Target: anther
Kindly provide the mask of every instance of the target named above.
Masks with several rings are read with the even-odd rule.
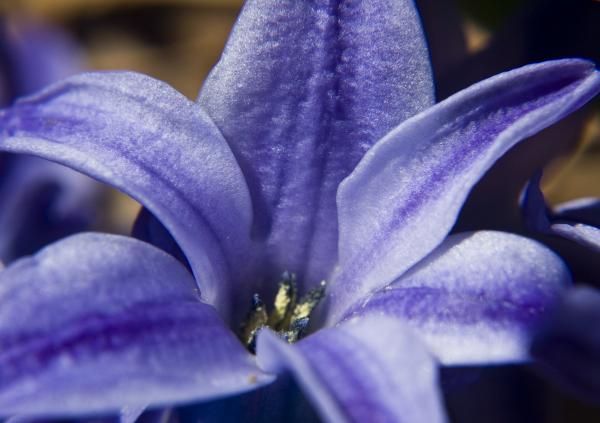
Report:
[[[268,313],[265,305],[257,293],[253,295],[251,308],[240,328],[240,339],[249,350],[254,353],[258,332],[264,327],[268,327],[275,331],[289,343],[295,342],[304,335],[310,322],[311,315],[325,294],[326,282],[322,281],[318,287],[312,289],[299,300],[297,300],[297,290],[296,275],[286,271],[281,278],[275,299],[272,313]]]

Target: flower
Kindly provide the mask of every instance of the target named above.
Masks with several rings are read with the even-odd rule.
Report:
[[[74,415],[113,411],[121,407],[161,406],[242,393],[273,381],[273,374],[289,369],[324,420],[445,421],[436,378],[436,359],[445,365],[502,363],[526,360],[528,332],[541,313],[557,298],[571,279],[560,257],[532,240],[501,232],[479,232],[447,236],[469,191],[495,160],[512,146],[583,105],[600,90],[600,76],[591,63],[573,59],[531,65],[481,82],[435,105],[426,45],[412,1],[316,1],[250,0],[245,5],[221,59],[205,83],[197,102],[189,101],[164,83],[131,72],[95,73],[76,76],[21,101],[0,114],[0,149],[56,160],[118,188],[140,201],[165,227],[185,255],[194,276],[177,260],[146,242],[112,235],[87,234],[70,237],[10,266],[0,273],[0,412],[5,414]],[[266,328],[258,333],[256,358],[245,350],[225,322],[235,326],[242,321],[254,293],[272,298],[284,270],[297,275],[299,291],[307,293],[327,280],[327,293],[316,321],[324,327],[291,346]],[[139,224],[148,234],[161,229],[149,218]]]
[[[99,189],[90,179],[62,166],[38,158],[4,154],[0,156],[0,245],[0,261],[7,263],[21,256],[35,252],[41,247],[64,236],[89,228],[94,217],[93,201],[98,197]],[[70,41],[57,30],[27,21],[10,22],[0,18],[0,105],[5,106],[12,103],[16,98],[36,91],[53,82],[75,73],[81,69],[77,62],[76,50]]]

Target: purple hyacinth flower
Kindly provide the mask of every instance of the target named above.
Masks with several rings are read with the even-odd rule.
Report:
[[[534,64],[487,79],[435,105],[427,50],[414,4],[407,0],[335,1],[250,0],[245,4],[222,56],[194,103],[160,81],[127,71],[77,75],[27,98],[0,113],[0,149],[52,159],[121,189],[142,203],[165,227],[186,257],[191,271],[162,250],[136,239],[102,234],[86,234],[68,238],[6,268],[0,275],[0,414],[48,416],[88,414],[216,399],[262,387],[283,371],[291,373],[324,420],[445,422],[437,381],[437,365],[487,364],[528,361],[528,334],[540,315],[561,295],[571,278],[562,260],[541,244],[516,235],[485,231],[447,236],[471,188],[500,156],[514,145],[579,108],[600,91],[600,75],[589,62],[573,59]],[[281,273],[297,275],[297,291],[316,295],[323,279],[328,285],[310,334],[292,345],[282,318],[273,324],[271,318],[293,301],[284,294],[268,319],[261,299],[274,297]],[[245,350],[234,334],[253,300],[255,314],[274,329],[256,330],[256,356]]]
[[[1,154],[0,159],[0,261],[7,263],[21,256],[35,252],[41,247],[72,233],[88,229],[94,217],[94,203],[99,193],[99,187],[88,178],[69,169],[39,158]],[[26,21],[9,22],[0,18],[0,106],[10,105],[16,98],[36,91],[51,83],[73,74],[81,69],[75,48],[67,37],[56,30]]]

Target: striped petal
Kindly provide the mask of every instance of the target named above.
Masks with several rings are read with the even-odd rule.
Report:
[[[563,261],[548,249],[535,241],[508,233],[482,231],[451,236],[425,259],[392,284],[370,296],[347,312],[346,318],[369,315],[390,315],[413,326],[437,358],[445,365],[495,364],[527,361],[529,344],[533,332],[547,310],[555,304],[570,284],[570,275]]]
[[[260,366],[272,372],[290,371],[325,422],[387,422],[436,423],[446,421],[437,380],[437,366],[422,344],[405,326],[393,319],[381,317],[371,317],[347,322],[337,327],[322,330],[293,345],[287,344],[270,331],[262,331],[258,337],[257,353]]]
[[[19,101],[15,106],[0,113],[0,150],[31,154],[59,162],[123,190],[142,203],[167,227],[186,255],[201,287],[203,297],[221,309],[226,316],[229,303],[232,264],[241,269],[248,248],[251,219],[251,204],[244,178],[229,148],[211,121],[198,107],[166,84],[139,74],[123,72],[81,74],[51,87],[32,97]]]
[[[329,323],[334,323],[345,309],[369,293],[388,284],[425,256],[443,240],[451,228],[469,191],[493,163],[516,143],[550,125],[581,106],[600,91],[600,77],[590,62],[573,59],[536,64],[502,74],[468,88],[398,126],[366,154],[354,172],[342,183],[338,192],[338,207],[340,231],[340,268],[330,287]]]
[[[221,320],[213,307],[200,301],[191,274],[175,259],[161,250],[131,238],[100,234],[84,234],[71,237],[50,246],[34,256],[17,261],[0,273],[0,415],[53,416],[83,416],[100,413],[117,413],[125,407],[134,410],[144,407],[211,399],[251,390],[272,380],[255,366],[255,362]]]
[[[206,81],[198,99],[216,123],[233,149],[249,182],[254,201],[255,237],[266,240],[262,268],[276,278],[285,270],[296,272],[309,286],[327,277],[336,259],[337,234],[335,196],[339,182],[349,174],[369,147],[394,126],[433,103],[433,87],[428,55],[417,12],[411,0],[377,0],[361,1],[339,0],[250,0],[245,3],[221,59]]]

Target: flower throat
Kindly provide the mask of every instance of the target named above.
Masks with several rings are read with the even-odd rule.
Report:
[[[251,308],[240,328],[239,336],[244,345],[253,353],[255,352],[257,335],[261,329],[267,327],[273,330],[283,339],[290,343],[294,343],[303,336],[309,324],[312,313],[325,294],[326,282],[322,281],[318,287],[312,289],[298,300],[296,277],[295,273],[284,272],[279,283],[279,287],[274,301],[272,313],[268,313],[266,306],[258,294],[253,294]]]

